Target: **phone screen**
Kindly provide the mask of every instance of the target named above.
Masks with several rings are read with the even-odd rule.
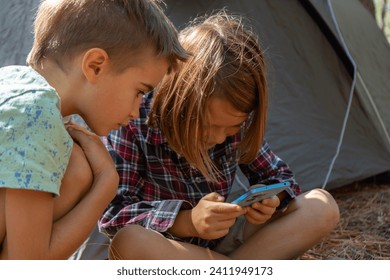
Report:
[[[255,202],[261,201],[267,198],[274,196],[288,188],[291,184],[290,182],[282,182],[278,183],[269,185],[255,185],[251,186],[249,190],[239,197],[231,202],[233,204],[237,204],[241,206],[246,206],[250,205]]]

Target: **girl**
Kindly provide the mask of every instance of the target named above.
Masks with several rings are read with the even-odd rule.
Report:
[[[177,72],[165,77],[157,90],[146,97],[141,105],[140,120],[131,121],[128,126],[111,133],[104,141],[113,158],[120,177],[118,193],[99,222],[101,231],[112,238],[110,259],[289,259],[299,256],[332,230],[339,218],[338,207],[331,195],[323,190],[313,190],[303,194],[287,164],[274,154],[264,139],[267,110],[267,90],[266,69],[262,50],[253,32],[244,26],[242,19],[223,11],[206,18],[199,18],[179,34],[180,42],[192,55],[186,63],[181,63]],[[274,197],[243,207],[225,202],[232,199],[232,186],[238,166],[251,184],[268,184],[289,180],[291,187]]]

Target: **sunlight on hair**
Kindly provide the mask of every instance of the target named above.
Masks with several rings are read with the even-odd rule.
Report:
[[[55,6],[53,5],[57,5],[61,0],[46,0],[46,3]]]

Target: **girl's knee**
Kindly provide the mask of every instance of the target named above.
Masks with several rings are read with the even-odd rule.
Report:
[[[324,227],[333,229],[337,224],[339,222],[340,216],[339,208],[336,201],[330,193],[325,190],[321,189],[314,189],[303,194],[305,204],[304,202],[305,211],[309,211],[313,216],[314,214]]]
[[[140,251],[144,245],[149,243],[147,230],[143,227],[138,225],[128,225],[119,230],[114,236],[110,245],[109,255],[109,259],[135,259],[138,257],[132,254]]]

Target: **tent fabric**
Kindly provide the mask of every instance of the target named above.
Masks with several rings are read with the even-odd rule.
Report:
[[[390,111],[388,105],[390,89],[389,76],[390,71],[389,46],[388,42],[386,38],[366,9],[358,2],[354,1],[350,3],[347,1],[332,1],[341,30],[348,30],[344,35],[347,44],[358,67],[357,72],[357,93],[363,107],[367,112],[368,116],[380,135],[384,145],[389,152],[390,150]],[[353,25],[357,23],[364,28],[357,28]],[[346,13],[347,9],[352,9],[353,12]]]
[[[350,68],[351,62],[346,59],[346,50],[340,49],[342,38],[345,40],[348,50],[357,66],[356,77],[356,86],[340,152],[330,173],[327,189],[336,188],[390,170],[390,119],[389,100],[390,85],[388,78],[390,71],[390,47],[374,20],[358,0],[329,1],[321,0],[240,0],[199,0],[195,1],[177,0],[164,0],[167,5],[166,13],[179,29],[183,28],[188,21],[198,16],[226,7],[230,12],[242,15],[247,18],[257,34],[264,49],[268,65],[270,101],[266,137],[273,150],[290,165],[303,189],[308,190],[323,185],[338,146],[352,83],[353,73]],[[39,0],[0,0],[1,7],[0,14],[0,66],[12,64],[25,64],[25,60],[32,43],[32,22]],[[337,26],[332,17],[333,11],[343,38],[337,33]],[[321,19],[332,35],[327,34],[319,23]]]
[[[167,13],[176,26],[183,28],[187,22],[197,16],[223,8],[248,18],[264,47],[269,66],[270,94],[269,117],[266,136],[273,150],[291,166],[304,190],[322,187],[338,145],[352,83],[352,77],[344,59],[318,24],[317,20],[306,8],[310,4],[326,24],[341,45],[336,26],[331,17],[333,11],[349,51],[357,65],[358,75],[366,82],[357,81],[352,104],[341,149],[331,173],[326,188],[331,189],[390,170],[390,154],[385,136],[389,131],[389,98],[384,97],[390,93],[390,84],[388,80],[390,57],[390,47],[372,17],[357,0],[331,1],[332,10],[330,10],[328,1],[285,1],[281,0],[255,1],[248,0],[234,1],[207,1],[201,0],[189,2],[181,0],[167,0]],[[383,125],[378,125],[378,118],[382,119]],[[373,113],[375,104],[377,112]]]
[[[40,0],[0,0],[0,67],[13,64],[24,65],[26,61],[26,57],[32,45],[33,39],[33,28],[32,30],[33,19],[36,10],[39,4]]]

